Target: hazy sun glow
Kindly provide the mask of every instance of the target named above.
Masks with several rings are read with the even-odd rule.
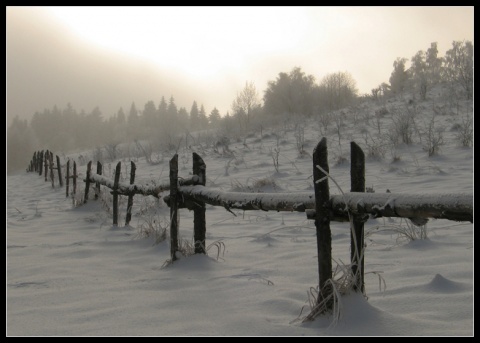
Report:
[[[197,78],[209,78],[227,68],[241,69],[257,56],[280,53],[294,49],[303,35],[306,28],[303,8],[264,8],[234,7],[155,7],[148,8],[142,7],[97,7],[93,10],[87,7],[53,7],[49,9],[84,39],[102,47],[149,60],[161,67],[173,69]]]
[[[292,6],[288,7],[268,6],[262,7],[196,6],[111,6],[98,7],[84,6],[7,6],[7,111],[9,120],[16,115],[27,117],[40,110],[69,102],[80,108],[90,109],[99,106],[107,117],[116,112],[119,107],[128,108],[134,100],[140,107],[150,99],[158,103],[161,97],[174,96],[177,106],[190,107],[194,100],[205,105],[207,113],[215,107],[224,115],[231,110],[231,103],[247,82],[253,82],[262,97],[270,82],[276,79],[280,73],[288,73],[296,66],[319,82],[328,74],[343,71],[349,72],[356,82],[360,94],[369,94],[373,88],[388,80],[397,57],[410,59],[417,51],[428,49],[432,42],[438,42],[439,55],[443,57],[454,41],[469,40],[473,42],[473,6]]]

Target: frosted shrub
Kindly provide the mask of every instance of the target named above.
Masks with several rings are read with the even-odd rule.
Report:
[[[328,128],[332,121],[332,117],[330,113],[323,113],[318,116],[318,122],[319,130],[322,136],[326,136],[328,132]]]
[[[415,112],[406,110],[406,111],[399,110],[395,110],[392,116],[392,131],[395,136],[401,138],[401,141],[406,144],[410,144],[413,143],[413,135],[415,131]]]
[[[306,153],[304,149],[305,147],[305,143],[304,126],[300,125],[297,125],[295,129],[294,135],[296,142],[296,147],[300,157],[304,157]]]
[[[432,156],[438,153],[441,145],[444,145],[443,136],[444,129],[442,128],[435,127],[435,115],[433,115],[431,119],[428,123],[424,124],[423,134],[424,140],[423,145],[423,149],[428,152],[428,156]]]
[[[387,146],[384,141],[382,136],[379,135],[377,138],[375,138],[367,132],[363,134],[365,145],[367,148],[367,156],[371,158],[378,159],[383,159],[385,156]]]
[[[470,116],[466,116],[462,118],[462,123],[458,125],[458,132],[456,135],[456,140],[462,145],[460,146],[468,147],[473,145],[473,117]]]

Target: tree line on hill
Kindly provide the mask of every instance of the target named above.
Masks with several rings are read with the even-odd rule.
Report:
[[[428,89],[441,82],[450,85],[454,88],[460,86],[463,91],[462,95],[468,99],[473,99],[473,43],[469,41],[453,41],[452,46],[443,57],[438,56],[438,46],[434,41],[426,51],[419,50],[410,60],[398,57],[394,62],[389,84],[385,82],[372,89],[370,94],[359,94],[353,77],[347,72],[337,72],[328,74],[317,83],[315,77],[307,74],[299,67],[295,67],[289,72],[280,72],[275,80],[269,81],[262,98],[253,82],[246,82],[244,87],[236,96],[231,105],[232,113],[228,112],[222,116],[216,107],[208,113],[203,106],[194,101],[189,111],[184,107],[177,107],[173,95],[167,101],[163,95],[157,107],[152,99],[139,109],[133,101],[127,112],[121,107],[112,117],[104,118],[98,106],[89,112],[75,110],[69,102],[65,108],[59,108],[55,105],[52,109],[45,109],[41,112],[35,112],[30,122],[15,117],[7,130],[7,172],[24,168],[35,150],[41,148],[63,152],[92,148],[100,146],[145,140],[156,142],[156,147],[175,144],[176,137],[187,132],[211,129],[221,129],[227,134],[233,130],[245,132],[260,122],[265,122],[279,116],[315,116],[337,110],[362,101],[383,99],[408,93],[415,98],[425,101]],[[409,60],[410,67],[406,68]]]

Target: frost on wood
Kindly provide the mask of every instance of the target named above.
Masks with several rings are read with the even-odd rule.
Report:
[[[352,192],[341,195],[334,195],[330,196],[332,214],[334,218],[348,218],[347,208],[351,214],[368,214],[372,217],[409,217],[447,219],[458,221],[468,221],[473,222],[473,195],[464,193],[456,194],[425,194],[421,195],[415,194],[369,193]],[[197,185],[195,186],[182,186],[178,189],[185,197],[217,206],[222,206],[228,209],[277,211],[293,211],[302,212],[315,209],[315,203],[314,194],[309,192],[287,193],[247,193],[225,192]]]
[[[345,193],[345,199],[340,196],[332,196],[332,207],[334,212],[341,211],[345,208],[345,201],[351,213],[357,214],[367,213],[374,217],[434,218],[439,219],[446,219],[458,221],[468,221],[473,222],[473,195],[464,193],[456,194],[444,194],[440,193],[424,194],[397,194],[387,193],[383,194],[373,193]]]
[[[314,208],[315,203],[314,198],[314,194],[305,192],[297,193],[255,193],[233,192],[225,192],[208,188],[200,185],[194,186],[181,186],[179,189],[184,196],[190,197],[198,201],[202,201],[211,205],[222,206],[228,209],[257,210],[272,211],[294,211],[303,212],[309,208]]]
[[[146,196],[151,195],[155,197],[159,198],[161,192],[170,190],[170,184],[167,183],[158,185],[153,184],[130,184],[119,182],[117,192],[120,195],[129,195],[140,194]],[[89,178],[90,182],[97,182],[113,190],[114,185],[114,181],[104,176],[96,174],[91,174]],[[190,185],[194,184],[199,180],[198,176],[194,175],[189,179],[179,179],[179,185]]]

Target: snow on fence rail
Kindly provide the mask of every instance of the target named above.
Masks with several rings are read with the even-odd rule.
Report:
[[[471,194],[420,194],[404,193],[400,194],[384,193],[363,193],[349,192],[342,195],[331,195],[331,215],[338,221],[348,221],[348,214],[362,215],[367,213],[370,218],[389,217],[445,219],[459,221],[473,221],[471,210],[473,201]],[[189,208],[195,205],[188,205],[188,198],[205,202],[211,205],[224,207],[228,209],[275,211],[288,211],[307,212],[308,219],[313,219],[315,215],[315,202],[314,193],[310,192],[266,193],[226,192],[203,186],[197,185],[193,186],[180,186],[179,189],[185,197],[184,206]],[[168,196],[163,199],[168,203]]]
[[[330,221],[349,221],[351,233],[351,268],[355,281],[354,290],[364,292],[364,224],[369,218],[388,217],[399,217],[411,219],[413,224],[422,226],[431,218],[473,222],[473,194],[421,194],[365,193],[365,157],[363,151],[355,142],[351,142],[351,192],[329,196],[329,178],[336,182],[329,174],[328,158],[326,138],[323,138],[313,151],[313,162],[314,193],[309,192],[271,193],[250,193],[224,192],[205,186],[206,176],[206,166],[202,158],[193,152],[193,176],[188,179],[178,179],[178,157],[177,153],[170,161],[170,182],[159,185],[134,184],[136,165],[131,161],[130,184],[119,182],[121,163],[116,164],[114,181],[101,175],[102,171],[101,163],[97,162],[97,175],[91,172],[91,160],[86,167],[84,202],[87,202],[90,184],[95,183],[95,200],[100,192],[100,185],[112,189],[113,201],[113,223],[115,227],[118,223],[118,195],[128,196],[126,226],[130,220],[134,194],[149,195],[159,198],[161,192],[170,191],[163,199],[170,208],[170,244],[171,261],[175,261],[178,248],[178,208],[187,208],[194,211],[194,239],[195,253],[206,253],[205,244],[206,225],[205,214],[205,204],[224,207],[228,212],[232,209],[274,211],[291,211],[306,212],[307,218],[315,221],[317,240],[319,287],[318,302],[328,298],[332,291],[328,280],[332,278]],[[41,176],[44,156],[43,152],[35,153],[27,171],[38,171]],[[45,155],[45,181],[47,181],[47,166],[50,166],[53,187],[53,155],[47,151]],[[61,181],[60,161],[57,155],[57,167]],[[326,304],[325,310],[332,309],[333,301]],[[67,165],[67,197],[69,174],[68,160]],[[74,161],[74,183],[77,178]]]

